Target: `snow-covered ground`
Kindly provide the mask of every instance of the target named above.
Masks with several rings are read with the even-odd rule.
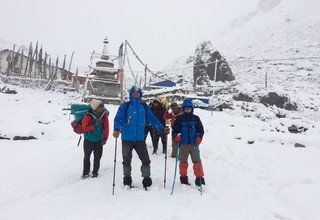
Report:
[[[71,130],[69,111],[61,110],[71,103],[78,102],[77,95],[42,91],[15,87],[7,84],[10,89],[17,89],[18,95],[0,94],[1,115],[0,120],[0,134],[11,138],[16,135],[35,136],[37,140],[22,141],[0,140],[0,220],[27,219],[140,219],[246,219],[271,219],[312,220],[320,217],[320,176],[317,174],[320,166],[320,125],[318,121],[303,134],[291,134],[285,129],[281,132],[275,132],[274,127],[279,124],[281,119],[277,119],[266,122],[257,119],[233,115],[228,112],[210,112],[196,109],[195,113],[201,117],[205,128],[205,134],[201,150],[201,154],[204,166],[206,184],[202,197],[194,186],[194,175],[189,165],[189,177],[193,186],[189,187],[183,186],[177,181],[174,194],[169,195],[173,178],[175,159],[168,157],[167,184],[163,189],[164,171],[164,154],[150,155],[153,184],[149,191],[142,190],[139,160],[135,154],[133,160],[133,183],[140,188],[129,190],[122,187],[121,143],[118,143],[115,195],[112,196],[112,182],[115,139],[110,136],[103,153],[99,178],[93,179],[81,180],[83,152],[82,145],[77,148],[78,136]],[[117,106],[109,105],[111,130]],[[305,144],[307,148],[294,148],[295,143]],[[148,137],[148,151],[152,151],[150,138]],[[248,144],[251,139],[254,143]]]

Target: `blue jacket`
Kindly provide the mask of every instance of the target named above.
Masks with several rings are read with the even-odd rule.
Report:
[[[179,134],[181,134],[181,140],[180,144],[196,144],[195,139],[198,137],[203,138],[204,133],[204,129],[201,121],[199,117],[198,116],[193,114],[193,109],[194,107],[192,102],[189,98],[184,100],[182,108],[183,108],[183,112],[182,114],[177,116],[172,128],[172,134],[173,138]],[[187,106],[192,108],[192,110],[190,113],[186,113],[184,110]]]
[[[157,131],[161,132],[164,127],[157,119],[152,112],[149,106],[145,106],[141,103],[141,99],[142,93],[141,89],[134,86],[130,89],[129,95],[130,93],[130,103],[126,112],[126,103],[121,104],[117,112],[116,116],[114,120],[114,130],[118,130],[121,131],[121,137],[123,141],[144,141],[145,127],[148,121]],[[139,98],[132,97],[132,94],[135,89],[138,89],[140,96]]]

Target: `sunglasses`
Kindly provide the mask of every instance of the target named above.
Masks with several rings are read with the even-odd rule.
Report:
[[[183,109],[187,110],[191,110],[193,108],[189,107],[186,107]]]

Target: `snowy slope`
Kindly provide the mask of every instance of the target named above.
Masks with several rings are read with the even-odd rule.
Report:
[[[113,162],[115,140],[111,136],[105,146],[101,163],[100,176],[96,179],[81,180],[83,152],[81,147],[77,147],[78,136],[72,132],[68,112],[61,110],[69,104],[79,101],[77,95],[48,92],[8,86],[12,89],[16,89],[19,94],[11,95],[0,93],[0,103],[2,110],[0,121],[0,134],[11,138],[15,135],[32,135],[39,139],[27,141],[0,140],[0,172],[2,178],[0,182],[0,220],[27,219],[38,220],[47,219],[166,219],[256,219],[294,219],[313,220],[320,216],[320,205],[318,201],[320,194],[320,178],[318,174],[320,151],[320,124],[318,123],[303,134],[295,134],[276,132],[274,128],[280,121],[263,122],[257,119],[231,115],[230,112],[213,112],[212,117],[208,111],[196,110],[194,112],[202,117],[206,133],[201,148],[201,152],[207,184],[201,197],[194,187],[181,186],[178,180],[174,194],[170,197],[170,189],[173,179],[175,159],[168,158],[167,177],[167,187],[163,190],[164,164],[164,155],[151,155],[151,170],[154,184],[147,192],[140,188],[129,190],[122,188],[121,146],[118,142],[115,196],[111,196],[112,188]],[[140,163],[135,153],[133,163],[133,184],[141,188]],[[110,123],[112,128],[117,106],[107,105],[110,112]],[[293,148],[295,142],[306,144],[306,148]],[[194,176],[189,165],[189,176],[193,186]],[[150,138],[148,138],[148,151],[152,151]],[[248,139],[256,142],[251,145],[247,144]],[[42,125],[37,121],[46,122]],[[0,83],[1,88],[5,85]]]
[[[289,96],[289,100],[298,104],[298,112],[295,112],[293,117],[306,118],[310,120],[319,121],[320,92],[320,41],[319,37],[320,31],[320,5],[318,0],[298,1],[300,0],[260,0],[255,10],[234,21],[230,26],[223,34],[215,36],[211,39],[212,43],[227,60],[236,78],[237,86],[232,86],[237,91],[252,95],[257,97],[265,95],[269,92],[276,92],[281,95]],[[182,77],[184,80],[183,85],[188,88],[192,87],[193,79],[193,72],[192,63],[187,64],[187,58],[180,58],[165,68],[164,75],[172,80],[176,81]],[[216,100],[217,98],[226,101],[232,100],[232,95],[218,95],[218,97],[212,97]],[[223,84],[217,83],[216,88],[222,88]],[[267,89],[265,86],[265,80],[267,76]],[[235,107],[241,103],[234,103]],[[308,57],[318,57],[308,59]],[[225,87],[230,86],[225,83]]]
[[[319,59],[320,55],[320,42],[319,38],[320,28],[320,17],[319,13],[320,7],[318,0],[309,0],[305,2],[294,0],[261,0],[255,11],[235,22],[232,28],[228,31],[216,41],[218,46],[223,52],[229,62],[238,82],[240,83],[240,91],[244,91],[254,94],[263,94],[272,91],[287,95],[293,101],[299,104],[299,111],[306,116],[318,121],[320,119],[318,112],[320,104],[320,73]],[[318,57],[318,59],[286,60],[280,59],[301,58],[307,57]],[[247,62],[244,60],[258,60],[279,59],[281,60]],[[267,73],[268,87],[265,89],[265,77]],[[311,105],[314,111],[309,110]]]

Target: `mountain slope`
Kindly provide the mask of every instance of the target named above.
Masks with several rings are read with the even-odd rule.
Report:
[[[292,117],[307,118],[318,121],[320,118],[318,112],[320,104],[320,67],[319,63],[320,59],[320,41],[319,37],[320,31],[320,6],[317,0],[311,0],[304,2],[297,0],[261,0],[254,11],[234,21],[227,31],[222,34],[211,39],[211,42],[226,59],[231,68],[236,79],[237,85],[232,85],[232,90],[242,92],[256,97],[257,98],[263,96],[270,92],[276,92],[281,95],[289,96],[289,100],[298,104],[298,112],[294,113]],[[186,58],[179,58],[167,67],[162,75],[176,81],[183,77],[182,85],[192,88],[193,78],[193,72],[192,63],[188,63]],[[217,96],[213,96],[215,104],[217,98],[226,101],[232,101],[232,94],[226,95],[220,94]],[[230,87],[230,84],[224,84],[218,83],[210,89],[217,90],[224,87]]]

